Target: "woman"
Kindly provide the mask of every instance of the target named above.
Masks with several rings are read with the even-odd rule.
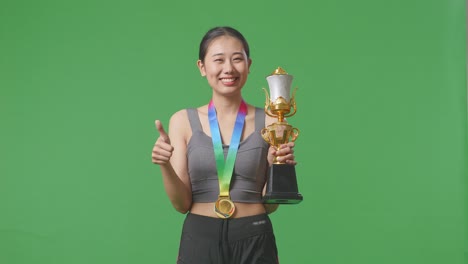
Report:
[[[177,263],[198,263],[202,264],[215,263],[278,263],[276,245],[272,227],[268,214],[276,210],[278,205],[263,205],[261,198],[265,189],[266,173],[275,156],[289,164],[296,164],[293,154],[294,143],[283,144],[278,150],[268,145],[260,135],[260,130],[276,120],[265,115],[263,109],[247,104],[243,101],[241,91],[247,80],[251,63],[248,44],[240,32],[230,27],[217,27],[207,31],[200,44],[199,59],[197,63],[201,75],[205,77],[212,89],[212,97],[208,104],[197,108],[180,110],[171,117],[169,124],[169,134],[166,133],[160,121],[156,119],[156,127],[160,134],[153,149],[152,158],[153,163],[160,165],[165,189],[170,200],[175,209],[184,214],[188,212],[184,224]]]

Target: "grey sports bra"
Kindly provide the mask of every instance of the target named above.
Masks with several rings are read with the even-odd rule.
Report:
[[[233,202],[254,203],[261,203],[262,192],[266,179],[268,145],[261,136],[260,131],[265,125],[265,115],[264,110],[260,108],[255,108],[255,131],[242,141],[240,142],[230,186],[230,197]],[[192,189],[192,201],[201,203],[214,202],[217,200],[219,193],[219,184],[212,141],[211,137],[203,132],[198,114],[197,109],[189,108],[187,112],[192,131],[192,135],[187,147],[188,171],[190,178]],[[224,155],[226,157],[229,146],[223,144]]]

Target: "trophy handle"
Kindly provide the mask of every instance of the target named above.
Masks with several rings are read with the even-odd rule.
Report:
[[[294,115],[295,114],[297,109],[296,110],[296,106],[295,95],[297,90],[297,86],[293,91],[289,104],[291,105],[291,108],[293,108],[293,111],[283,116],[285,117],[289,117]]]
[[[264,87],[263,89],[265,93],[266,99],[265,103],[264,110],[267,115],[271,117],[276,117],[271,113],[270,106],[270,98],[268,92]]]
[[[291,137],[292,135],[291,141],[294,142],[297,138],[299,134],[299,130],[296,128],[292,128],[291,133],[292,131],[292,133]]]
[[[261,131],[261,135],[264,140],[268,143],[271,144],[270,141],[269,134],[269,130],[267,128],[263,128]]]

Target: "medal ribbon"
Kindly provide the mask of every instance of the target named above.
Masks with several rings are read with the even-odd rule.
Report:
[[[208,106],[208,113],[210,128],[214,151],[217,170],[219,182],[220,190],[219,196],[229,197],[229,189],[236,157],[244,124],[246,114],[247,114],[247,104],[242,100],[238,111],[228,152],[226,159],[224,159],[224,155],[216,111],[212,99]]]

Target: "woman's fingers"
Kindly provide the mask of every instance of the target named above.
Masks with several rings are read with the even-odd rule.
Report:
[[[284,162],[288,164],[296,165],[298,163],[295,161],[294,150],[294,142],[288,142],[288,143],[281,145],[278,150],[275,151],[274,156],[275,154],[278,158],[276,159],[280,162]]]
[[[170,139],[162,124],[159,120],[156,120],[155,123],[156,128],[158,131],[160,135],[160,137],[159,138],[165,142],[170,144]]]
[[[293,142],[289,142],[289,143],[281,145],[278,150],[277,150],[275,155],[280,156],[284,156],[291,153],[291,154],[294,153],[294,144]]]
[[[154,146],[152,150],[152,162],[156,164],[163,164],[168,163],[172,155],[174,149],[173,146],[165,142],[166,138],[160,137],[159,137]]]
[[[159,133],[159,136],[152,150],[152,162],[156,164],[167,164],[169,161],[172,155],[172,153],[174,149],[172,145],[170,145],[170,139],[162,124],[159,120],[156,120],[155,123],[156,129]]]

